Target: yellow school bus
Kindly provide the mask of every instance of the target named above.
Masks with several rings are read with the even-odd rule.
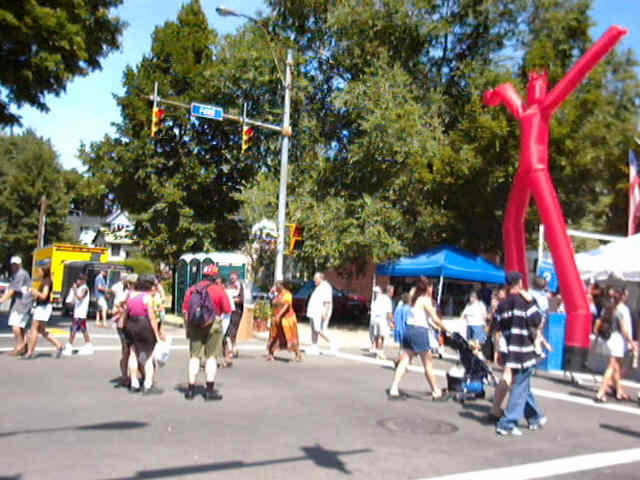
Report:
[[[53,280],[52,297],[52,301],[54,308],[60,308],[64,300],[62,297],[64,284],[65,264],[71,262],[80,261],[106,263],[109,259],[108,249],[103,247],[90,247],[82,245],[78,245],[62,243],[55,243],[52,245],[34,250],[33,260],[32,277],[36,286],[38,284],[37,263],[40,261],[48,258],[51,262],[51,271]]]

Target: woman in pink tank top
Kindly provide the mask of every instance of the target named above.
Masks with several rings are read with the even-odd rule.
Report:
[[[153,299],[151,293],[153,286],[153,278],[147,274],[139,278],[135,290],[130,293],[123,316],[125,333],[131,339],[137,362],[137,366],[131,368],[130,374],[131,382],[131,391],[136,392],[140,390],[138,372],[141,366],[144,373],[144,382],[143,395],[159,394],[163,391],[153,385],[154,373],[153,353],[158,337],[157,321],[152,303]]]

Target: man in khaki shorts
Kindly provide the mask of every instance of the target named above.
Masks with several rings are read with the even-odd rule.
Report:
[[[218,266],[209,264],[204,270],[203,275],[204,279],[199,283],[190,287],[185,296],[183,307],[183,313],[185,321],[185,327],[190,343],[190,357],[188,367],[188,386],[184,396],[189,401],[195,397],[196,383],[196,378],[200,369],[201,361],[205,360],[206,387],[205,400],[222,400],[222,395],[214,388],[217,369],[217,358],[222,356],[222,344],[224,333],[222,327],[222,314],[227,314],[231,312],[229,299],[224,287],[215,283],[215,279],[218,275]],[[196,312],[192,311],[195,303],[191,301],[194,294],[199,297],[199,291],[209,296],[214,309],[215,320],[209,325],[203,327],[196,324]]]
[[[33,300],[31,292],[31,280],[28,273],[22,267],[22,259],[18,256],[14,256],[10,259],[12,274],[12,279],[10,284],[0,299],[0,304],[12,298],[13,303],[10,312],[8,324],[12,329],[15,339],[15,347],[13,351],[9,352],[9,355],[14,356],[25,354],[27,347],[27,340],[25,335],[25,331],[27,324],[31,317],[31,311]]]

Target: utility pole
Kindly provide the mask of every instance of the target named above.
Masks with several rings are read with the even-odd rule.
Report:
[[[41,198],[40,204],[39,225],[38,229],[37,246],[38,249],[44,247],[44,242],[46,223],[46,216],[47,200],[45,194]]]
[[[293,53],[292,49],[288,49],[287,53],[285,85],[284,116],[282,130],[283,135],[282,137],[281,160],[278,212],[278,227],[277,250],[275,270],[275,281],[283,280],[283,270],[286,214],[287,182],[288,157],[290,130],[290,110],[292,81]]]

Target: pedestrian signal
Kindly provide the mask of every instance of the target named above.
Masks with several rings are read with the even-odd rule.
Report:
[[[155,138],[157,131],[161,128],[162,124],[162,120],[164,116],[164,110],[153,106],[152,112],[151,127],[151,132],[150,134],[152,138]]]
[[[252,127],[244,126],[242,128],[242,148],[241,152],[244,153],[252,144],[254,140],[255,136],[255,131]]]

